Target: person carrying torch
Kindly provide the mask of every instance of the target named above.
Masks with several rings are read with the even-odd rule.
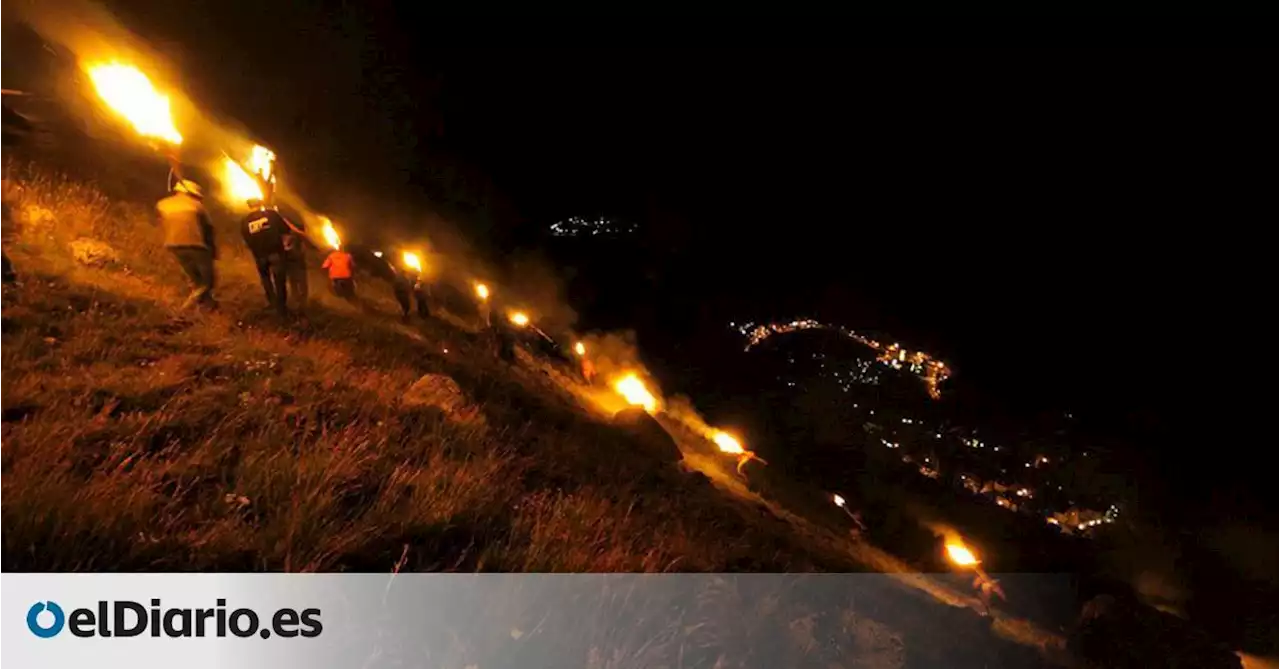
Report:
[[[947,541],[945,549],[948,559],[959,567],[972,569],[975,575],[972,586],[978,591],[979,598],[983,606],[982,614],[988,618],[991,614],[991,601],[993,596],[1006,599],[1005,594],[999,584],[998,580],[993,579],[982,569],[981,564],[974,553],[959,539]]]
[[[428,303],[429,293],[429,288],[423,277],[424,273],[422,259],[417,253],[406,251],[402,255],[403,266],[402,271],[405,281],[407,281],[416,304],[419,317],[425,320],[430,317],[430,308]]]
[[[172,253],[189,280],[192,290],[183,305],[183,310],[193,305],[213,307],[218,306],[212,295],[215,283],[214,262],[216,251],[214,232],[209,215],[203,203],[203,191],[197,183],[184,179],[178,181],[174,186],[172,194],[160,200],[156,206],[164,236],[164,245]]]
[[[283,216],[275,210],[267,208],[259,197],[246,201],[251,210],[242,220],[241,233],[254,258],[267,301],[282,318],[288,316],[287,296],[288,292],[287,283],[288,270],[285,243],[285,238],[291,234],[291,230]]]
[[[574,351],[581,361],[581,371],[584,381],[588,384],[593,384],[596,374],[594,365],[587,354],[587,349],[584,342],[579,341],[574,344]]]
[[[351,299],[355,298],[354,273],[355,262],[351,254],[342,249],[340,237],[330,221],[326,217],[322,231],[326,241],[332,249],[322,264],[322,268],[327,271],[334,294],[345,299]]]
[[[491,293],[489,287],[483,283],[477,282],[474,287],[475,293],[479,302],[478,308],[483,324],[484,328],[488,329],[492,327],[491,317],[490,298]]]
[[[299,309],[305,308],[309,301],[309,283],[306,265],[306,247],[319,250],[307,234],[304,224],[281,215],[279,216],[287,228],[282,240],[284,250],[283,257],[287,289]],[[277,158],[273,151],[261,145],[253,145],[245,170],[255,186],[254,190],[261,199],[263,208],[279,212],[275,199],[277,184]]]

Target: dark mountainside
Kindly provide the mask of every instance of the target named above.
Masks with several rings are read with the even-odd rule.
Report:
[[[773,492],[767,505],[663,464],[669,458],[585,405],[566,371],[523,351],[514,367],[491,359],[486,341],[466,316],[404,328],[393,322],[388,289],[369,279],[357,307],[321,293],[306,321],[283,329],[255,310],[262,297],[225,211],[217,212],[224,240],[222,314],[175,316],[179,280],[147,222],[158,185],[164,167],[141,148],[99,127],[96,141],[50,123],[48,141],[7,153],[5,247],[24,280],[5,292],[5,564],[8,569],[120,569],[628,571],[888,571],[941,565],[915,556],[938,555],[939,538],[919,529],[910,513],[892,510],[894,498],[879,500],[912,555],[905,564],[869,544],[846,538],[843,518],[813,519],[788,481],[753,482],[753,489]],[[662,324],[691,322],[689,333],[721,318],[700,313],[695,289],[633,321],[642,333],[667,330],[645,354],[658,379],[702,379],[672,386],[733,415],[730,390],[710,390],[724,368],[688,348],[706,367],[681,362],[680,331]],[[431,181],[441,222],[487,197],[446,179]],[[702,443],[677,438],[688,459],[714,463],[708,474],[719,485],[732,467]],[[1018,638],[1010,615],[992,636],[1056,649],[1058,641],[1033,628]],[[118,258],[82,267],[79,239],[108,243]],[[370,213],[394,200],[381,197],[355,220],[386,220],[385,236],[416,217]],[[326,179],[321,147],[318,142],[300,179]],[[903,639],[936,639],[911,627],[912,612],[892,621]],[[685,279],[659,273],[637,281],[636,296],[648,285],[679,286]],[[1051,631],[1069,626],[1077,601],[1046,622]],[[1012,642],[1000,660],[1029,660]],[[944,601],[955,593],[916,585]],[[413,387],[437,373],[453,380]],[[619,324],[636,315],[623,306],[615,318]],[[359,198],[334,197],[359,212]],[[482,240],[488,222],[467,230]],[[452,193],[453,204],[442,205],[439,193]]]

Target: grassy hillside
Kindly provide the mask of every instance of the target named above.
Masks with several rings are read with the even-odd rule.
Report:
[[[179,312],[185,281],[161,243],[147,200],[111,201],[91,186],[21,162],[5,166],[6,247],[21,283],[5,287],[3,308],[4,566],[24,570],[317,570],[482,569],[528,571],[610,571],[859,569],[853,560],[797,537],[788,524],[656,459],[624,429],[588,412],[526,355],[516,367],[499,363],[477,331],[460,322],[398,323],[386,285],[366,281],[359,306],[329,297],[318,275],[311,277],[316,301],[301,320],[283,325],[268,313],[249,258],[223,214],[217,313]],[[406,401],[403,394],[424,374],[443,374],[457,383],[458,395],[442,388],[427,403]],[[106,244],[116,256],[97,267],[75,260],[92,243]]]
[[[153,192],[135,172],[112,173],[110,157],[99,152],[83,163],[108,166],[107,171],[78,170],[73,161],[10,156],[4,166],[4,247],[20,278],[3,287],[1,522],[4,569],[31,571],[408,571],[421,570],[555,572],[874,571],[894,573],[884,581],[903,601],[868,618],[846,606],[844,624],[875,627],[874,663],[820,666],[899,666],[910,656],[946,658],[965,651],[986,662],[1027,664],[1061,657],[1062,639],[1016,617],[998,616],[988,625],[974,615],[966,581],[914,574],[897,558],[844,534],[845,518],[817,494],[768,481],[769,499],[761,499],[733,474],[734,463],[668,417],[659,421],[681,448],[686,462],[675,466],[653,442],[653,433],[616,419],[598,400],[612,391],[584,386],[567,370],[521,351],[515,364],[500,362],[476,324],[461,316],[402,324],[385,283],[362,280],[356,304],[331,297],[318,271],[311,276],[313,302],[303,316],[282,324],[267,307],[254,270],[228,212],[213,210],[221,244],[217,312],[181,311],[188,286],[152,219]],[[795,636],[797,656],[814,661],[851,648],[825,645],[810,633]],[[765,615],[789,635],[815,612],[789,609]],[[936,635],[939,616],[953,632],[943,640]]]

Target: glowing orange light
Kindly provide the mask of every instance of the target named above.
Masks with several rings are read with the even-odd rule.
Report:
[[[332,248],[336,250],[341,248],[341,242],[340,237],[333,225],[331,220],[326,217],[322,217],[323,222],[322,233],[325,240]]]
[[[243,203],[254,200],[262,201],[264,197],[260,182],[256,179],[237,162],[228,156],[223,156],[224,187],[231,200],[237,203]]]
[[[417,272],[422,272],[422,263],[420,257],[415,253],[408,251],[404,251],[402,255],[403,262],[405,266]]]
[[[721,430],[717,430],[713,436],[713,441],[717,446],[721,452],[729,454],[744,454],[745,450],[741,443],[737,438],[730,434]]]
[[[574,348],[576,354],[580,356],[584,356],[586,352],[586,348],[583,342],[580,341],[575,343]]]
[[[945,547],[949,559],[958,566],[967,567],[977,565],[979,561],[971,550],[963,544],[958,542],[948,542]]]
[[[657,400],[649,391],[642,380],[634,373],[628,373],[614,382],[613,386],[616,392],[622,396],[630,405],[643,407],[647,412],[652,413],[657,410]]]
[[[130,122],[138,133],[146,137],[162,140],[174,145],[180,145],[184,139],[175,127],[171,114],[169,98],[159,93],[144,74],[134,66],[114,62],[103,64],[95,64],[87,67],[88,74],[98,94],[109,107]]]
[[[477,283],[475,286],[475,291],[480,300],[487,300],[490,295],[490,291],[486,284],[481,283]]]
[[[511,323],[519,327],[524,327],[528,325],[530,321],[528,315],[523,312],[517,311],[509,314],[509,319]]]
[[[261,145],[255,145],[251,151],[248,167],[251,172],[259,176],[268,183],[274,183],[275,179],[274,170],[276,160],[276,156],[272,151]]]

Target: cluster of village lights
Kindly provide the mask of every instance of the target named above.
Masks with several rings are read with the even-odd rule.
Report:
[[[761,324],[752,323],[728,324],[748,339],[744,351],[748,351],[772,336],[805,330],[824,330],[834,332],[877,351],[876,359],[879,363],[897,370],[906,369],[919,377],[926,387],[927,392],[931,398],[938,399],[941,395],[941,385],[951,374],[950,367],[922,351],[910,352],[896,343],[885,345],[876,340],[841,326],[825,324],[813,319],[798,319],[789,322]]]

